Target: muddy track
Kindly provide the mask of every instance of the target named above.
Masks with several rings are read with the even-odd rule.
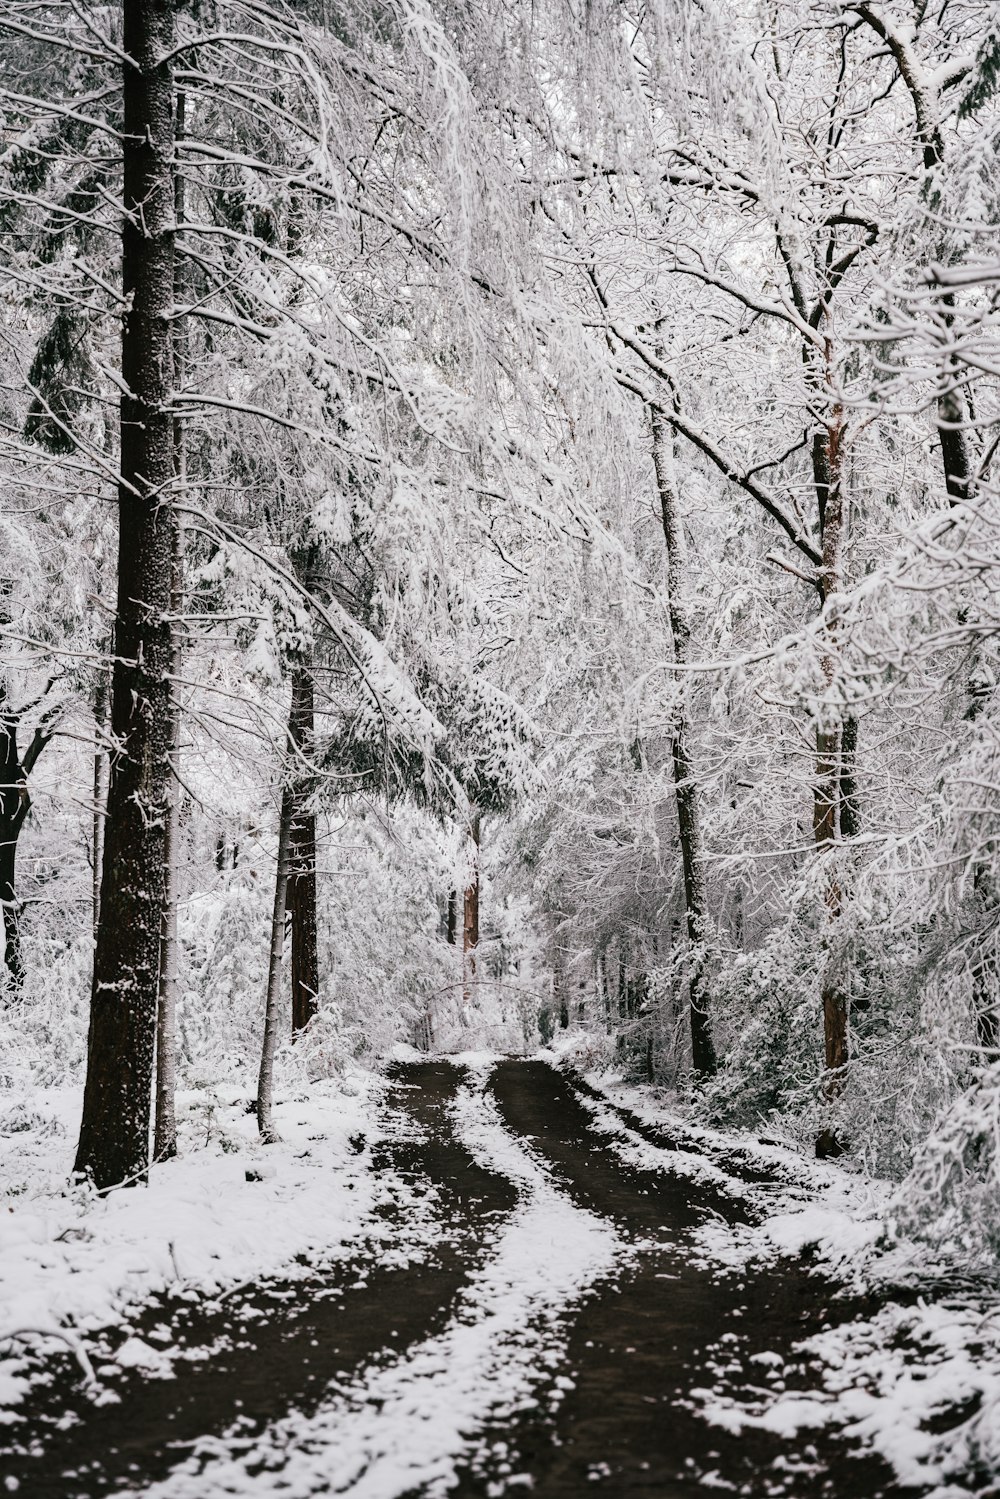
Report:
[[[740,1202],[710,1183],[627,1166],[591,1124],[591,1116],[570,1079],[537,1062],[509,1062],[496,1067],[489,1085],[506,1125],[533,1146],[577,1204],[614,1220],[625,1236],[641,1246],[625,1271],[584,1300],[574,1321],[564,1373],[575,1382],[555,1417],[528,1414],[496,1435],[508,1445],[503,1459],[532,1480],[532,1491],[545,1499],[574,1499],[584,1492],[671,1499],[706,1494],[705,1484],[742,1495],[866,1499],[896,1492],[889,1471],[876,1459],[853,1454],[846,1443],[809,1434],[791,1441],[749,1430],[736,1437],[709,1426],[691,1407],[690,1390],[714,1385],[744,1397],[766,1384],[766,1366],[752,1363],[753,1354],[775,1353],[794,1364],[793,1344],[833,1321],[846,1320],[857,1308],[832,1300],[832,1290],[796,1263],[720,1279],[693,1258],[689,1232],[711,1212],[733,1223],[745,1216]],[[464,1471],[456,1496],[487,1495],[496,1477],[488,1462],[479,1472]],[[811,1371],[802,1366],[798,1380],[808,1388]]]
[[[789,1388],[816,1389],[818,1376],[795,1350],[796,1342],[872,1307],[850,1304],[797,1261],[722,1276],[697,1249],[696,1230],[709,1217],[746,1221],[743,1183],[759,1181],[759,1163],[719,1157],[731,1179],[668,1155],[652,1166],[627,1164],[610,1135],[594,1128],[592,1089],[540,1062],[506,1061],[493,1068],[486,1090],[510,1133],[533,1153],[575,1205],[614,1223],[625,1248],[615,1269],[566,1309],[564,1347],[535,1389],[535,1406],[491,1426],[488,1416],[450,1491],[461,1499],[523,1492],[522,1483],[542,1499],[570,1499],[602,1491],[613,1498],[702,1499],[707,1487],[761,1499],[877,1499],[898,1493],[885,1466],[828,1433],[783,1437],[758,1431],[729,1434],[701,1418],[699,1389],[747,1403],[779,1377]],[[399,1270],[378,1265],[378,1250],[325,1273],[260,1285],[217,1306],[165,1303],[150,1309],[146,1322],[169,1321],[173,1343],[215,1351],[202,1362],[180,1363],[173,1382],[122,1374],[113,1388],[121,1403],[96,1407],[82,1395],[76,1373],[62,1360],[50,1388],[37,1393],[27,1421],[6,1430],[21,1447],[5,1469],[33,1499],[95,1499],[110,1492],[141,1491],[184,1459],[199,1440],[235,1430],[247,1441],[293,1411],[307,1417],[323,1408],[332,1383],[394,1358],[468,1313],[458,1300],[518,1201],[514,1184],[479,1167],[453,1133],[449,1109],[465,1074],[455,1065],[428,1062],[398,1068],[392,1103],[411,1117],[420,1138],[391,1140],[374,1153],[372,1170],[391,1167],[429,1195],[439,1232],[430,1256]],[[697,1145],[612,1108],[611,1117],[653,1144],[698,1155]],[[331,1447],[328,1487],[324,1466],[312,1494],[339,1493],[336,1448]],[[77,1425],[56,1427],[68,1410]]]
[[[401,1068],[390,1101],[410,1115],[424,1139],[391,1141],[373,1151],[372,1170],[389,1167],[411,1179],[418,1190],[432,1191],[443,1235],[427,1259],[396,1270],[356,1259],[303,1279],[267,1282],[219,1304],[161,1302],[148,1310],[129,1331],[169,1323],[173,1344],[190,1349],[216,1348],[210,1358],[179,1363],[175,1380],[149,1379],[134,1371],[106,1382],[117,1401],[96,1407],[80,1389],[79,1370],[67,1359],[53,1360],[51,1383],[21,1409],[27,1419],[5,1429],[0,1474],[33,1499],[91,1499],[127,1488],[138,1489],[166,1474],[202,1436],[221,1435],[238,1420],[246,1437],[294,1409],[307,1414],[319,1405],[330,1381],[441,1329],[448,1321],[457,1296],[484,1254],[497,1218],[510,1213],[517,1192],[507,1180],[481,1169],[454,1137],[447,1112],[463,1074],[448,1063],[426,1063]]]

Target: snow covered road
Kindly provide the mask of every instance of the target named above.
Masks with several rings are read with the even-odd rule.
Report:
[[[646,1130],[543,1061],[472,1062],[412,1062],[398,1068],[386,1109],[395,1121],[367,1162],[369,1171],[401,1185],[380,1210],[382,1234],[325,1271],[243,1287],[220,1301],[157,1302],[136,1320],[114,1360],[99,1367],[101,1390],[87,1392],[66,1359],[7,1429],[6,1488],[43,1499],[142,1493],[160,1499],[346,1494],[363,1499],[532,1492],[558,1499],[582,1494],[689,1496],[709,1489],[801,1499],[822,1495],[864,1499],[899,1491],[890,1466],[849,1437],[849,1413],[828,1400],[821,1360],[802,1343],[851,1327],[861,1311],[795,1260],[728,1264],[706,1251],[706,1228],[738,1235],[759,1210],[762,1171]],[[162,1367],[127,1355],[130,1346],[161,1349]],[[931,1473],[910,1464],[910,1494]]]

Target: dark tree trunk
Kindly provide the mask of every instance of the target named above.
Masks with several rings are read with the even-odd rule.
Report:
[[[160,960],[156,1036],[156,1065],[154,1143],[154,1159],[161,1162],[177,1155],[177,1140],[175,1098],[176,1088],[176,1005],[178,950],[178,912],[180,833],[180,786],[176,778],[171,786],[164,847],[163,892],[161,919]],[[172,707],[172,751],[175,760],[179,745],[180,723],[179,704],[175,701]]]
[[[106,814],[107,776],[107,754],[104,745],[107,733],[107,722],[109,671],[102,665],[99,673],[95,696],[94,716],[95,722],[95,744],[93,766],[92,894],[92,924],[95,943],[99,924],[100,908],[100,887],[103,859],[104,829]]]
[[[860,823],[855,772],[859,723],[857,717],[849,716],[843,723],[841,738],[840,811],[840,828],[842,839],[856,838],[860,830]]]
[[[263,1144],[276,1143],[279,1138],[273,1124],[273,1069],[278,1033],[281,980],[287,905],[288,858],[293,807],[293,791],[286,782],[282,795],[279,818],[279,832],[264,1025],[256,1107],[259,1131]]]
[[[446,933],[447,941],[450,945],[457,945],[458,917],[458,890],[451,890],[448,896],[447,919]]]
[[[563,963],[562,951],[557,941],[553,973],[553,996],[559,1019],[558,1023],[561,1029],[568,1029],[570,1017],[566,975]]]
[[[156,1026],[165,832],[169,799],[171,721],[169,679],[171,653],[170,606],[172,539],[170,497],[174,474],[173,421],[168,405],[172,378],[171,316],[174,293],[173,191],[173,86],[170,60],[174,41],[174,0],[130,0],[124,7],[124,47],[131,61],[123,66],[124,220],[122,234],[122,288],[127,310],[123,318],[118,587],[110,716],[116,751],[111,763],[84,1103],[76,1169],[102,1189],[145,1177],[148,1168],[152,1069]]]
[[[711,1024],[705,946],[707,935],[707,906],[701,845],[700,811],[697,785],[688,745],[688,716],[686,704],[686,684],[682,678],[674,721],[672,763],[682,865],[687,933],[692,955],[689,986],[692,1062],[696,1074],[709,1077],[718,1069]],[[671,431],[659,408],[651,408],[654,462],[667,558],[668,607],[675,663],[683,664],[687,657],[690,632],[681,597],[681,538],[676,496]]]
[[[176,1104],[176,1066],[179,868],[180,850],[180,772],[181,710],[179,692],[182,647],[180,623],[184,604],[184,541],[181,517],[175,506],[171,508],[171,551],[170,773],[168,814],[165,831],[163,887],[157,1020],[154,1137],[154,1157],[158,1162],[177,1155]],[[173,417],[173,445],[177,496],[183,498],[187,487],[186,435],[181,417]],[[173,350],[175,389],[183,390],[187,377],[187,329],[183,320],[175,324]],[[179,223],[186,219],[184,180],[179,171],[174,174],[175,217]],[[185,120],[185,95],[181,90],[176,97],[174,128],[175,142],[183,139]],[[175,255],[174,276],[175,302],[183,306],[186,288],[182,267]]]
[[[826,429],[814,436],[813,451],[814,480],[821,533],[822,564],[819,589],[824,604],[840,586],[844,515],[842,480],[844,410],[835,403]],[[840,1070],[848,1062],[848,997],[842,963],[836,953],[828,948],[843,907],[843,893],[836,869],[830,871],[823,894],[827,911],[827,945],[821,979],[821,1003],[823,1018],[825,1066],[831,1075],[827,1085],[828,1096],[834,1096],[840,1087]],[[819,725],[816,729],[816,773],[813,802],[814,840],[821,855],[830,855],[842,834],[843,758],[843,726]],[[822,664],[828,681],[833,679],[834,663],[828,656]]]
[[[294,757],[293,810],[289,833],[288,901],[291,920],[292,1034],[305,1030],[316,1013],[319,982],[317,919],[316,836],[316,816],[311,803],[312,779],[309,773],[314,741],[314,686],[309,664],[297,666],[293,672],[288,736],[290,750]]]
[[[17,842],[27,809],[27,786],[17,749],[17,719],[8,714],[0,713],[0,898],[3,904],[3,918],[5,941],[5,962],[10,992],[16,996],[20,993],[25,975],[21,947],[18,903],[16,893],[16,856]]]
[[[474,996],[477,979],[477,953],[479,940],[480,868],[480,812],[473,805],[470,809],[468,829],[471,847],[472,868],[470,880],[464,892],[463,921],[463,998],[467,1006]]]

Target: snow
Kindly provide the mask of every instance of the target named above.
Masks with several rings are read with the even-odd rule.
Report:
[[[209,1295],[228,1291],[280,1269],[285,1276],[304,1273],[302,1267],[288,1268],[301,1255],[316,1263],[345,1255],[363,1239],[388,1233],[373,1211],[387,1195],[409,1192],[390,1172],[371,1173],[368,1150],[356,1150],[359,1136],[371,1143],[385,1133],[374,1112],[385,1085],[373,1075],[358,1073],[346,1091],[334,1081],[312,1085],[309,1097],[277,1097],[275,1111],[282,1142],[265,1149],[259,1145],[255,1117],[246,1112],[245,1083],[182,1092],[177,1098],[182,1156],[152,1168],[148,1186],[116,1191],[104,1198],[66,1182],[80,1102],[77,1089],[40,1089],[30,1103],[34,1126],[0,1140],[0,1174],[7,1188],[0,1202],[0,1351],[0,1405],[15,1405],[29,1386],[24,1347],[70,1346],[79,1353],[98,1330],[124,1323],[139,1305],[159,1295]],[[130,1336],[114,1356],[118,1364],[169,1375],[170,1358]]]
[[[705,1261],[734,1272],[810,1251],[830,1274],[861,1287],[871,1272],[875,1247],[883,1236],[892,1190],[889,1183],[870,1180],[832,1164],[806,1160],[787,1145],[763,1144],[751,1134],[706,1129],[651,1100],[648,1091],[592,1074],[587,1081],[609,1099],[606,1104],[585,1096],[582,1100],[611,1148],[624,1162],[716,1185],[751,1211],[754,1222],[730,1224],[715,1216],[708,1219],[693,1234]],[[624,1122],[617,1109],[624,1108],[644,1123],[658,1128],[690,1148],[666,1149],[652,1144]],[[749,1166],[766,1180],[748,1182],[733,1173]],[[897,1254],[894,1267],[898,1269],[903,1256]]]
[[[761,1144],[751,1136],[702,1129],[650,1099],[647,1092],[597,1077],[588,1079],[622,1107],[679,1138],[697,1142],[718,1162],[728,1160],[763,1165],[775,1173],[775,1184],[730,1183],[755,1211],[755,1223],[731,1225],[714,1218],[693,1232],[703,1260],[726,1273],[748,1274],[752,1267],[811,1252],[815,1270],[846,1290],[874,1292],[887,1300],[877,1312],[829,1328],[795,1345],[791,1367],[774,1351],[745,1355],[745,1364],[758,1372],[753,1400],[727,1392],[724,1386],[691,1388],[687,1399],[708,1423],[733,1434],[756,1428],[789,1440],[803,1432],[828,1428],[885,1459],[900,1486],[925,1488],[930,1499],[959,1499],[970,1470],[1000,1468],[1000,1314],[995,1291],[981,1285],[964,1296],[904,1305],[891,1298],[894,1287],[918,1277],[931,1284],[942,1273],[927,1247],[893,1239],[885,1233],[893,1210],[892,1185],[860,1177],[829,1163],[808,1162],[788,1147]],[[618,1154],[654,1169],[685,1171],[684,1152],[659,1151],[623,1125],[610,1106],[592,1104],[595,1123]],[[812,1389],[786,1387],[806,1369]],[[927,1429],[944,1415],[943,1431]]]
[[[532,1407],[545,1384],[549,1405],[556,1406],[573,1384],[566,1375],[554,1375],[562,1359],[565,1316],[575,1300],[614,1264],[624,1248],[613,1226],[572,1204],[526,1147],[506,1130],[482,1088],[490,1063],[479,1054],[478,1069],[458,1094],[454,1108],[458,1135],[480,1165],[514,1179],[520,1190],[520,1202],[496,1235],[488,1261],[474,1276],[446,1330],[383,1366],[371,1368],[337,1388],[316,1416],[291,1415],[248,1443],[236,1428],[229,1439],[204,1444],[166,1479],[146,1490],[148,1499],[219,1499],[223,1496],[280,1494],[286,1499],[349,1491],[355,1499],[393,1499],[418,1490],[432,1499],[452,1486],[458,1460],[482,1461],[490,1448],[504,1488],[530,1485],[530,1478],[505,1466],[502,1437],[491,1442],[486,1427],[514,1411]]]
[[[912,1308],[890,1303],[873,1316],[832,1328],[803,1341],[797,1349],[813,1369],[818,1387],[809,1393],[782,1390],[782,1361],[768,1369],[776,1388],[753,1403],[740,1402],[713,1389],[692,1389],[691,1398],[708,1422],[735,1433],[755,1427],[789,1439],[804,1430],[830,1426],[883,1457],[901,1485],[926,1488],[934,1499],[950,1499],[969,1490],[954,1483],[979,1464],[995,1469],[1000,1458],[1000,1349],[993,1329],[986,1337],[982,1309],[954,1304],[920,1304]],[[927,1429],[934,1418],[951,1412],[954,1419],[940,1432]],[[956,1413],[968,1405],[974,1413],[962,1420]]]
[[[95,1401],[113,1398],[100,1381],[127,1369],[144,1378],[175,1379],[182,1359],[211,1357],[211,1348],[175,1350],[168,1325],[130,1327],[135,1310],[155,1296],[225,1296],[267,1274],[307,1275],[289,1264],[301,1254],[314,1264],[358,1253],[387,1262],[422,1250],[436,1233],[433,1205],[388,1170],[370,1171],[370,1143],[415,1132],[409,1115],[387,1109],[384,1081],[361,1072],[276,1102],[283,1143],[263,1150],[239,1083],[219,1084],[180,1095],[183,1157],[154,1168],[148,1186],[99,1197],[65,1182],[79,1098],[72,1090],[43,1089],[21,1108],[19,1131],[0,1142],[0,1165],[9,1188],[0,1215],[0,1331],[7,1339],[0,1365],[0,1422],[12,1423],[38,1369],[27,1348],[71,1347]],[[698,1127],[638,1091],[613,1086],[613,1099],[584,1098],[596,1137],[628,1164],[714,1184],[754,1219],[734,1226],[715,1216],[693,1230],[685,1262],[739,1277],[807,1251],[817,1269],[844,1287],[875,1289],[880,1309],[802,1339],[790,1352],[751,1351],[752,1331],[738,1324],[705,1359],[684,1399],[709,1425],[734,1434],[758,1428],[783,1440],[826,1429],[885,1459],[901,1486],[922,1487],[938,1499],[956,1499],[970,1470],[1000,1468],[1000,1309],[981,1291],[902,1304],[892,1296],[892,1277],[921,1266],[915,1245],[883,1244],[889,1190],[832,1164],[807,1162],[791,1148]],[[504,1127],[486,1086],[497,1056],[481,1049],[447,1058],[465,1071],[451,1108],[456,1134],[479,1164],[516,1184],[518,1204],[492,1235],[444,1330],[399,1354],[387,1352],[330,1387],[318,1412],[289,1414],[251,1437],[239,1422],[223,1437],[206,1438],[148,1493],[151,1499],[186,1499],[349,1492],[359,1499],[395,1499],[418,1490],[432,1499],[451,1488],[462,1465],[485,1476],[490,1495],[531,1484],[504,1443],[504,1422],[522,1409],[555,1411],[574,1386],[565,1352],[574,1306],[596,1281],[619,1270],[644,1244],[624,1242],[614,1224],[574,1204],[531,1145]],[[616,1110],[624,1106],[684,1145],[675,1151],[651,1143]],[[407,1212],[383,1220],[375,1209],[391,1195]],[[773,1174],[759,1183],[731,1173],[747,1164]],[[111,1326],[125,1334],[115,1352],[102,1333]]]

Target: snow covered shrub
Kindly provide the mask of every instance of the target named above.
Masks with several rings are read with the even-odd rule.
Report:
[[[700,1108],[712,1122],[753,1127],[774,1112],[797,1106],[812,1096],[822,1059],[819,999],[819,943],[807,940],[791,922],[775,927],[759,950],[735,956],[717,977],[711,987],[718,1048],[722,1063],[719,1073],[703,1091]]]
[[[86,1056],[92,956],[92,943],[89,932],[71,943],[37,933],[27,948],[28,970],[21,994],[15,998],[6,991],[0,999],[0,1085],[9,1086],[13,1077],[40,1087],[57,1085],[78,1078]]]
[[[995,1064],[947,1108],[918,1152],[914,1164],[896,1192],[891,1205],[891,1220],[900,1234],[928,1242],[945,1253],[995,1264],[1000,1257],[1000,1064]]]
[[[220,1067],[257,1063],[266,985],[272,870],[271,861],[260,860],[259,871],[252,868],[223,875],[215,889],[192,893],[181,906],[179,916],[180,957],[178,995],[178,1027],[181,1063],[186,1075],[211,1075]]]

